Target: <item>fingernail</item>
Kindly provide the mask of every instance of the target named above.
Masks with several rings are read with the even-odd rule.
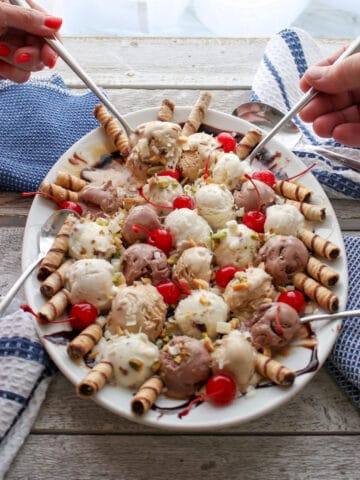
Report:
[[[10,49],[7,45],[1,44],[0,45],[0,56],[5,57],[6,57],[10,54],[11,50]]]
[[[47,26],[49,28],[57,30],[61,27],[63,21],[62,18],[50,16],[47,16],[45,19],[45,26]]]
[[[17,64],[26,63],[30,61],[31,59],[31,55],[27,53],[22,53],[17,56],[16,61]]]
[[[50,69],[53,69],[55,67],[58,57],[57,55],[54,55],[49,62],[49,65],[48,65]]]
[[[312,67],[310,67],[307,73],[312,79],[317,80],[321,79],[323,77],[324,73],[324,67],[314,66]]]

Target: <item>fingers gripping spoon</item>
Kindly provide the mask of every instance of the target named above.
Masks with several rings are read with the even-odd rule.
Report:
[[[317,90],[312,87],[307,93],[303,95],[300,99],[266,136],[261,140],[259,144],[255,147],[247,158],[251,162],[255,157],[264,147],[275,135],[282,127],[285,124],[291,119],[306,105],[319,93]],[[360,49],[360,37],[359,35],[349,46],[338,58],[334,64],[336,64],[340,62]]]
[[[82,68],[76,60],[72,56],[58,39],[54,37],[50,38],[44,37],[45,40],[59,56],[70,68],[87,86],[100,100],[120,123],[128,136],[133,132],[133,130],[116,108],[109,100],[100,89]],[[20,7],[31,8],[25,0],[11,0],[12,4]]]

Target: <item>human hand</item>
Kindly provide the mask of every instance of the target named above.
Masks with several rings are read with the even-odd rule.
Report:
[[[57,59],[57,55],[45,41],[43,37],[50,36],[54,36],[61,26],[62,22],[61,18],[50,16],[34,3],[28,0],[31,9],[15,6],[10,4],[9,0],[0,0],[0,77],[5,78],[20,83],[26,82],[30,78],[31,72],[42,70],[46,66],[50,68],[54,67]]]
[[[332,138],[339,142],[349,146],[360,147],[360,53],[356,53],[334,65],[335,61],[345,49],[345,47],[333,56],[320,62],[306,71],[300,82],[300,87],[305,93],[311,86],[321,92],[300,111],[300,118],[306,122],[312,122],[315,133],[321,137]]]

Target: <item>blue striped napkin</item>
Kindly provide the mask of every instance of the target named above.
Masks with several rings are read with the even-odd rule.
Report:
[[[303,94],[299,86],[299,81],[308,67],[316,63],[324,56],[316,42],[307,32],[294,28],[281,31],[271,39],[267,45],[259,68],[255,75],[252,87],[252,93],[250,101],[261,101],[279,109],[285,113],[298,101]],[[319,138],[314,132],[310,123],[304,123],[296,116],[295,122],[303,134],[301,141],[293,149],[294,153],[303,160],[306,165],[310,165],[314,160],[318,163],[312,172],[323,186],[329,196],[335,198],[360,198],[360,172],[345,166],[334,160],[306,151],[306,145],[313,145],[326,147],[338,153],[342,153],[353,158],[360,159],[360,149],[348,148],[341,144],[330,139]]]
[[[7,191],[35,191],[52,166],[69,147],[85,134],[99,125],[92,113],[94,105],[99,102],[94,94],[90,92],[81,94],[71,92],[58,74],[54,74],[49,77],[34,77],[27,83],[19,84],[6,80],[0,80],[0,190]]]

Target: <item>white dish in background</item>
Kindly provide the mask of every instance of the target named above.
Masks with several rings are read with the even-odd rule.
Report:
[[[288,401],[302,389],[314,377],[315,371],[297,377],[293,386],[287,388],[274,386],[267,388],[256,389],[251,394],[237,399],[228,407],[216,407],[206,401],[181,419],[175,413],[161,415],[157,412],[151,410],[143,417],[136,417],[131,413],[130,404],[133,392],[126,389],[107,385],[93,398],[102,406],[131,420],[156,427],[181,431],[205,431],[249,421],[264,415]],[[341,255],[331,264],[340,275],[339,284],[333,289],[340,299],[339,311],[345,309],[347,297],[347,286],[348,282],[345,252],[342,236],[334,211],[321,186],[310,172],[302,177],[301,181],[313,191],[318,200],[326,206],[328,218],[315,230],[322,236],[329,239],[340,247]],[[71,170],[77,167],[70,167],[68,160],[76,153],[85,158],[93,165],[103,153],[110,153],[113,149],[102,128],[98,128],[81,139],[65,153],[53,167],[47,176],[46,181],[53,181],[58,170]],[[22,258],[23,269],[38,255],[37,243],[40,227],[53,210],[52,202],[36,196],[30,210],[24,234]],[[88,371],[87,367],[73,362],[67,356],[66,347],[53,344],[43,339],[45,347],[53,360],[66,377],[75,385],[83,379]],[[323,364],[337,337],[340,321],[328,322],[316,323],[313,328],[319,340],[318,353],[319,366]],[[251,128],[250,124],[235,117],[209,109],[203,124],[223,130],[245,133]],[[307,366],[311,355],[311,350],[303,347],[292,347],[282,362],[296,371]],[[292,176],[306,169],[304,164],[289,151],[273,139],[268,146],[271,153],[280,152],[288,161],[287,173]],[[39,291],[39,284],[34,273],[26,283],[25,290],[28,303],[37,310],[45,303]],[[128,122],[133,126],[155,119],[159,108],[151,108],[126,115]],[[41,338],[48,333],[65,329],[60,325],[36,325]],[[177,107],[175,111],[174,122],[184,122],[187,118],[191,107]],[[183,403],[162,397],[157,401],[158,405],[174,406]]]

